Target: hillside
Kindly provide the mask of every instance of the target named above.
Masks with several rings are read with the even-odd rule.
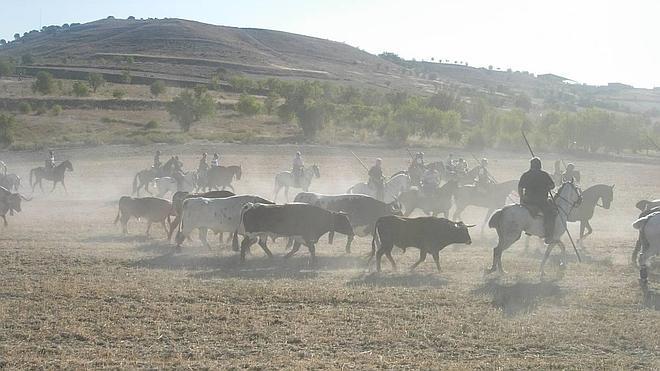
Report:
[[[32,31],[0,48],[0,57],[9,56],[18,59],[27,53],[33,56],[34,62],[21,68],[22,74],[33,75],[40,70],[48,70],[57,77],[71,79],[85,79],[89,72],[102,72],[109,81],[118,81],[123,71],[129,70],[134,78],[133,83],[143,84],[157,78],[174,85],[191,86],[208,81],[220,74],[224,90],[233,90],[227,78],[238,74],[253,78],[315,79],[386,90],[400,89],[415,93],[430,94],[443,89],[461,89],[461,96],[490,96],[494,99],[509,99],[523,93],[535,99],[537,105],[597,106],[615,111],[639,113],[660,113],[660,90],[636,89],[618,84],[602,87],[580,85],[551,74],[537,76],[527,72],[469,67],[461,64],[406,61],[379,57],[343,43],[290,33],[270,30],[219,26],[181,19],[159,19],[137,20],[104,19],[88,23],[45,27],[40,32]]]

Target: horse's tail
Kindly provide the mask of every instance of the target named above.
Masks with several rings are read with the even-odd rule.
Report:
[[[491,228],[498,228],[500,224],[500,220],[502,216],[502,209],[498,209],[491,217],[488,223],[488,226]]]
[[[133,182],[133,194],[137,194],[138,180],[140,173],[138,172],[135,176]]]

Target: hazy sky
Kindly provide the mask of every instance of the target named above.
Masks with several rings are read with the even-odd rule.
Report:
[[[627,83],[640,87],[660,86],[660,1],[648,0],[609,1],[575,0],[532,1],[522,0],[495,1],[489,0],[464,0],[454,1],[432,0],[329,0],[325,1],[301,0],[268,1],[246,0],[185,0],[140,1],[136,0],[26,0],[20,1],[0,0],[0,38],[11,39],[14,33],[37,29],[42,25],[92,21],[110,15],[123,18],[132,15],[138,18],[167,17],[185,18],[214,24],[282,30],[344,42],[373,53],[392,51],[404,57],[430,60],[430,58],[466,61],[473,66],[492,66],[541,73],[553,73],[591,84],[603,84],[614,81]]]

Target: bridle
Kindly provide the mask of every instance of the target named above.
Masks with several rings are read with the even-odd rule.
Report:
[[[573,209],[579,206],[582,202],[582,193],[579,187],[578,187],[572,182],[563,182],[562,185],[553,197],[553,202],[559,211],[563,213],[567,219]],[[572,202],[561,195],[562,190],[566,185],[570,185],[574,189],[578,196],[577,200]],[[570,205],[570,209],[567,212],[562,208],[557,205],[556,201],[557,197]]]

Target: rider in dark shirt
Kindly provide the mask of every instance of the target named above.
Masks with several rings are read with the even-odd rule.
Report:
[[[544,228],[545,242],[548,244],[554,242],[553,237],[555,219],[557,215],[556,208],[551,200],[549,199],[548,194],[555,186],[554,182],[548,173],[542,170],[541,160],[537,157],[530,159],[530,169],[521,176],[518,186],[518,191],[521,198],[521,204],[535,206],[539,208],[544,214]]]
[[[153,164],[153,168],[157,170],[162,166],[162,164],[160,160],[161,151],[159,150],[157,150],[154,157]]]
[[[376,198],[382,201],[384,198],[384,187],[383,178],[382,163],[382,159],[378,158],[373,166],[369,169],[368,173],[369,177],[369,185],[376,189]]]

